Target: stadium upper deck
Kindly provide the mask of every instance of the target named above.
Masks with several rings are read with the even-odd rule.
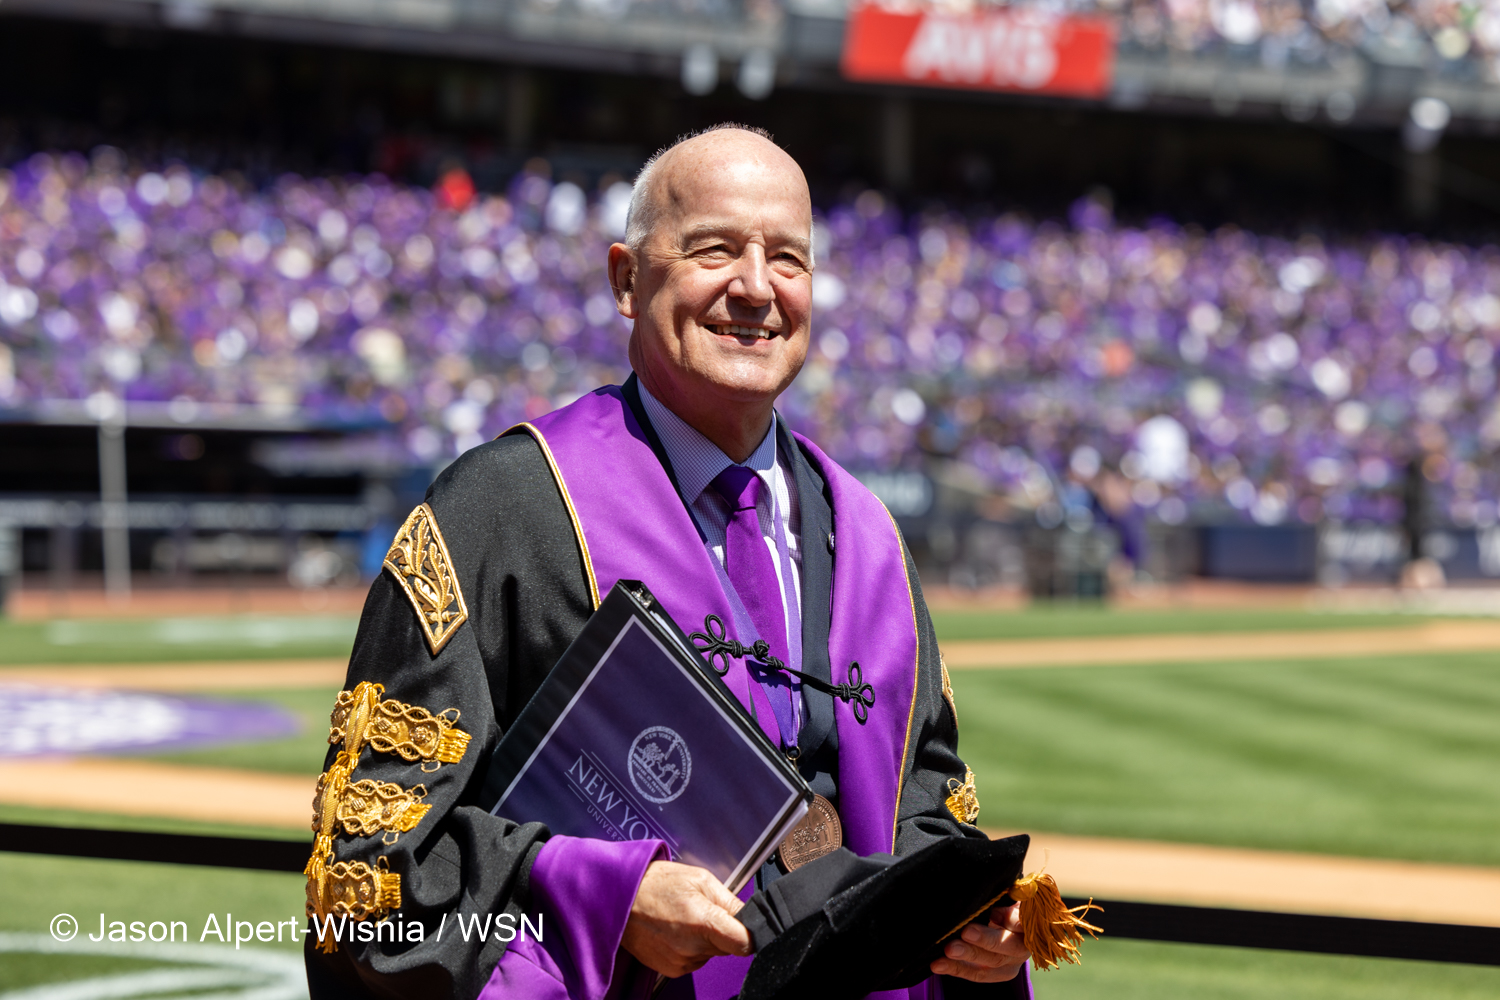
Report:
[[[1001,10],[1048,23],[1080,17],[1103,24],[1111,39],[1103,98],[1114,107],[1188,109],[1224,115],[1282,113],[1294,120],[1400,122],[1414,100],[1427,96],[1442,100],[1463,126],[1500,119],[1500,7],[1491,0],[1023,0],[1008,4],[968,0],[888,0],[884,9],[962,17]],[[5,15],[64,17],[135,26],[431,53],[530,64],[675,77],[699,94],[728,79],[750,97],[764,97],[776,87],[839,89],[847,20],[860,3],[843,0],[351,0],[334,5],[306,0],[6,0]]]

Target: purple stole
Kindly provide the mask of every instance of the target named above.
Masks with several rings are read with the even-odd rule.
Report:
[[[918,657],[915,610],[897,529],[886,509],[868,490],[806,439],[796,435],[830,488],[837,546],[834,560],[829,648],[833,683],[842,683],[851,662],[858,662],[877,699],[866,724],[858,724],[848,702],[833,700],[838,739],[839,812],[847,847],[859,855],[893,852],[897,814],[915,704]],[[686,633],[701,630],[706,614],[734,621],[709,553],[683,503],[617,386],[607,386],[514,430],[532,434],[546,456],[575,526],[595,607],[618,579],[641,579]],[[750,960],[727,957],[712,960],[691,978],[698,1000],[725,1000],[737,992]],[[723,679],[748,708],[752,681],[738,659]],[[931,980],[909,990],[875,995],[890,998],[940,997],[939,984]]]

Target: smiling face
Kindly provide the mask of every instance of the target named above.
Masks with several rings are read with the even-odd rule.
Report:
[[[689,140],[668,152],[657,164],[648,197],[654,200],[655,224],[636,251],[617,243],[610,251],[610,273],[620,311],[635,322],[630,344],[631,364],[653,395],[717,443],[719,438],[701,425],[737,421],[760,422],[762,435],[774,400],[796,376],[806,358],[811,318],[811,204],[806,181],[794,160],[768,140],[744,130],[720,130]]]

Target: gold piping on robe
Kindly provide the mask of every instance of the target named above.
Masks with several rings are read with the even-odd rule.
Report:
[[[397,533],[383,563],[384,568],[390,570],[414,608],[432,654],[436,655],[449,641],[468,616],[466,606],[446,544],[431,508],[424,502],[413,510]]]
[[[950,812],[958,822],[971,824],[975,823],[981,810],[975,785],[975,775],[971,769],[966,768],[966,775],[962,784],[955,778],[948,779],[947,785],[949,793],[945,803]]]
[[[939,659],[941,675],[942,693],[949,705],[954,717],[955,729],[957,726],[957,716],[956,703],[949,673],[943,656],[939,651]]]
[[[501,433],[500,438],[523,429],[535,440],[548,464],[570,516],[580,550],[589,588],[592,605],[596,610],[601,605],[598,584],[585,534],[577,511],[574,505],[565,480],[547,441],[539,428],[528,422],[522,422]]]

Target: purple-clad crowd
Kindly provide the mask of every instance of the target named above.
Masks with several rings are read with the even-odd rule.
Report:
[[[1459,526],[1495,524],[1500,416],[1495,390],[1495,343],[1500,340],[1500,251],[1392,237],[1332,242],[1270,238],[1227,227],[1210,233],[1167,223],[1120,226],[1101,201],[1080,200],[1067,221],[1034,223],[1020,216],[905,215],[873,190],[818,215],[814,337],[808,365],[781,403],[786,416],[852,469],[921,471],[971,494],[996,517],[1047,509],[1085,488],[1117,510],[1126,504],[1170,523],[1239,511],[1259,523],[1400,519],[1405,477],[1422,477],[1442,519]],[[51,400],[111,395],[197,407],[230,403],[332,424],[377,426],[418,464],[431,465],[626,374],[626,323],[616,314],[603,270],[607,245],[622,234],[629,187],[618,180],[589,192],[534,165],[501,194],[453,199],[379,179],[284,179],[265,192],[180,169],[127,172],[117,152],[35,156],[0,174],[0,407],[23,413]]]
[[[1257,62],[1271,70],[1290,66],[1327,65],[1350,59],[1361,50],[1381,60],[1421,66],[1446,78],[1492,83],[1500,79],[1500,3],[1495,0],[875,0],[885,6],[904,9],[926,8],[957,12],[991,8],[1028,8],[1054,13],[1078,13],[1105,17],[1113,22],[1122,48],[1145,53],[1183,52],[1213,54]]]

